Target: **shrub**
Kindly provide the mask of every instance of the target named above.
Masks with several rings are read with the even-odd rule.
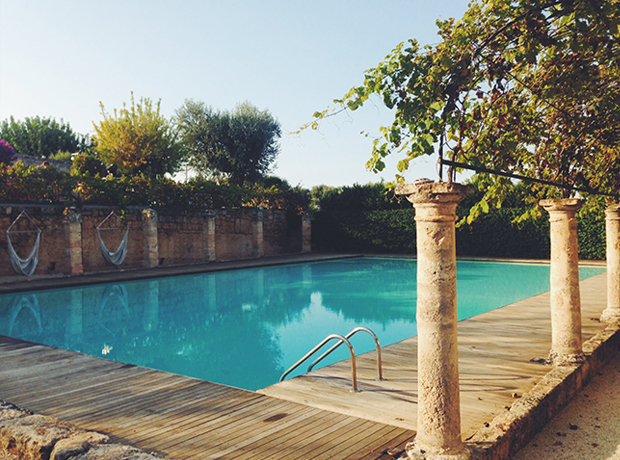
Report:
[[[107,176],[107,170],[105,166],[95,155],[88,153],[82,153],[75,157],[72,163],[71,170],[71,174],[75,176],[86,175],[94,177],[96,176],[103,177]]]
[[[0,164],[11,164],[17,160],[17,155],[12,145],[0,138]]]

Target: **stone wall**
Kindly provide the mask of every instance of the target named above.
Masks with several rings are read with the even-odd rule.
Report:
[[[264,216],[263,222],[264,240],[264,249],[265,255],[273,255],[278,254],[282,247],[282,243],[286,244],[285,251],[290,253],[307,252],[302,250],[302,220],[296,215],[279,210]]]
[[[215,217],[215,252],[217,260],[228,260],[238,258],[249,258],[262,256],[260,246],[258,241],[263,231],[262,222],[264,211],[253,209],[248,211],[239,209],[237,210],[224,210],[218,211]]]
[[[159,265],[185,265],[220,260],[234,260],[310,251],[304,241],[309,241],[310,229],[307,216],[292,215],[280,210],[268,210],[247,208],[230,210],[206,210],[199,215],[191,216],[180,215],[171,210],[157,210],[131,207],[122,214],[117,210],[100,228],[102,239],[109,251],[116,251],[128,227],[127,257],[120,266],[111,265],[103,259],[96,229],[114,209],[103,207],[85,207],[78,209],[53,206],[16,206],[0,205],[0,276],[16,275],[10,267],[6,231],[24,210],[32,220],[22,216],[11,230],[11,243],[20,257],[25,258],[33,248],[36,232],[27,232],[40,227],[41,239],[38,264],[34,274],[75,274],[151,267]]]

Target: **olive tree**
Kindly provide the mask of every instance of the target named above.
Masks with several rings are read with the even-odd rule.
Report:
[[[278,140],[281,135],[280,123],[266,110],[261,110],[248,102],[241,103],[232,111],[216,111],[202,102],[186,100],[183,106],[177,110],[176,116],[180,124],[183,139],[188,149],[188,162],[199,174],[221,180],[226,180],[233,184],[256,183],[269,173],[280,150]]]

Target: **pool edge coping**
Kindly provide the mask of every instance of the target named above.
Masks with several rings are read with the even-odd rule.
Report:
[[[74,287],[127,281],[141,280],[174,276],[192,275],[201,273],[218,272],[238,269],[257,268],[291,264],[306,263],[363,257],[363,254],[343,254],[308,253],[304,254],[295,254],[249,259],[218,261],[207,263],[148,268],[130,269],[124,269],[100,272],[91,272],[79,275],[40,275],[36,278],[29,278],[15,277],[9,280],[0,280],[0,294],[49,289],[56,288]]]
[[[374,258],[395,258],[416,259],[416,255],[408,254],[331,253],[324,253],[313,252],[300,254],[291,254],[249,259],[218,261],[198,264],[182,265],[149,268],[123,269],[100,272],[91,272],[78,275],[38,275],[34,278],[24,278],[17,276],[6,279],[0,278],[0,294],[4,294],[67,287],[74,287],[123,281],[141,280],[173,276],[191,275],[195,274],[247,268],[257,268],[281,265],[355,258],[363,257]],[[550,264],[548,259],[509,259],[474,257],[465,257],[456,257],[463,262],[467,260],[512,263]],[[607,261],[579,260],[579,266],[605,266]]]

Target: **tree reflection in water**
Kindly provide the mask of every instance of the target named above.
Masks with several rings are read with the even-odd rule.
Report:
[[[28,294],[11,294],[0,296],[0,334],[103,357],[253,390],[275,383],[283,371],[329,334],[336,333],[344,335],[356,326],[365,326],[375,331],[384,345],[415,335],[415,260],[405,259],[357,258],[334,261],[231,271],[45,291]],[[458,262],[459,317],[464,318],[548,290],[549,266],[472,262]],[[355,337],[353,343],[357,353],[374,349],[374,343],[369,337]],[[587,277],[602,272],[600,268],[588,267]],[[341,356],[335,353],[331,361],[346,358],[346,349]]]

